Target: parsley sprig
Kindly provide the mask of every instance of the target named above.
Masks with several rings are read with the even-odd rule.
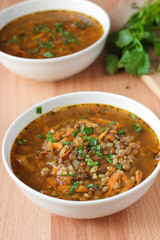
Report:
[[[143,7],[138,10],[137,13],[133,14],[122,28],[118,31],[113,32],[108,39],[108,54],[106,58],[106,68],[107,72],[111,75],[115,74],[118,70],[123,69],[128,73],[133,75],[137,75],[139,77],[144,74],[148,74],[150,66],[150,60],[148,52],[149,52],[150,48],[154,48],[156,56],[160,57],[160,36],[157,35],[156,30],[158,28],[160,28],[160,0],[147,0],[143,6]],[[157,70],[157,72],[160,68],[160,63]]]

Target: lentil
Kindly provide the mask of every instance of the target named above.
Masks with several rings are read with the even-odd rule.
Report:
[[[160,154],[159,150],[160,146],[156,135],[150,127],[138,117],[134,121],[127,111],[111,106],[100,104],[84,104],[72,106],[64,107],[52,110],[50,113],[42,115],[27,126],[17,137],[12,147],[10,156],[12,170],[22,181],[34,189],[42,193],[53,197],[76,201],[97,200],[103,198],[110,197],[128,190],[138,184],[151,174],[158,162]],[[139,132],[135,132],[133,125],[135,122],[141,126],[143,130]],[[150,139],[149,148],[145,139]],[[41,138],[37,138],[40,134]]]

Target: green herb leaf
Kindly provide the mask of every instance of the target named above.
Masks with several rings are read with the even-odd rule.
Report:
[[[119,66],[118,67],[119,63],[119,60],[117,56],[112,54],[108,54],[105,60],[106,60],[106,70],[110,75],[114,75],[118,70]]]
[[[92,146],[96,146],[97,144],[98,138],[93,138],[89,136],[84,136],[84,140],[87,141],[89,141],[89,145]]]
[[[70,145],[72,143],[69,141],[67,141],[61,144],[65,145]]]
[[[38,114],[42,114],[42,106],[38,106],[36,109],[36,113]]]
[[[127,73],[129,73],[133,75],[137,75],[139,77],[144,74],[148,74],[150,65],[150,61],[148,55],[149,54],[145,51],[141,51],[138,49],[137,49],[130,51],[126,50],[123,54],[120,60],[120,62],[125,69]]]
[[[119,170],[123,170],[123,164],[119,164],[118,166],[117,164],[117,167]]]
[[[37,137],[38,138],[42,138],[42,135],[38,134]]]
[[[111,154],[109,153],[106,158],[107,161],[111,164],[112,164],[113,154]]]
[[[94,129],[93,127],[85,127],[83,124],[82,126],[82,131],[83,135],[92,134]]]
[[[116,45],[120,48],[122,48],[128,45],[132,42],[134,38],[132,33],[131,33],[129,29],[124,29],[120,31],[119,30],[118,36],[118,40],[117,38]]]
[[[10,40],[10,42],[15,43],[19,42],[18,41],[17,35],[14,35]]]
[[[125,133],[124,129],[120,129],[122,130],[119,130],[118,134],[120,135],[124,135]]]
[[[119,140],[121,138],[116,134],[113,135]]]
[[[90,113],[92,113],[92,110],[88,109],[86,111]]]
[[[111,159],[107,157],[106,160],[111,164],[112,164],[112,160]]]
[[[53,47],[53,45],[54,47],[53,42],[49,41],[45,41],[47,42],[43,43],[43,47],[46,47],[44,48],[49,49]],[[47,52],[44,54],[48,53],[47,54],[51,52]],[[52,56],[53,58],[53,53]],[[47,55],[47,57],[48,57],[48,56]],[[49,55],[49,57],[50,57],[50,56]]]
[[[156,56],[160,57],[160,42],[158,42],[156,43],[155,43],[154,47],[156,52]],[[158,40],[160,41],[160,39]]]
[[[84,152],[83,151],[85,146],[83,145],[81,146],[80,144],[77,149],[78,153],[78,156],[85,157]]]
[[[157,69],[157,72],[160,72],[160,63]]]
[[[74,173],[70,174],[62,174],[59,176],[71,176],[76,177],[76,174]]]
[[[72,195],[76,188],[78,187],[79,183],[77,180],[76,182],[74,182],[70,188],[69,194]]]
[[[134,114],[131,115],[133,120],[136,120],[136,118]]]
[[[160,37],[156,34],[156,29],[160,28],[160,0],[147,0],[139,10],[137,4],[133,2],[131,7],[138,10],[137,12],[132,14],[131,16],[121,29],[112,33],[109,37],[107,43],[108,51],[106,61],[106,69],[108,73],[112,75],[121,69],[125,69],[126,72],[133,75],[137,75],[139,77],[144,74],[148,74],[150,66],[150,59],[148,53],[151,48],[154,48],[156,55],[160,57]]]
[[[90,188],[94,186],[94,185],[95,184],[91,183],[89,184],[86,186],[84,187],[89,188]]]
[[[100,152],[101,147],[99,143],[98,145],[92,146],[91,149],[96,151]]]
[[[38,50],[40,49],[36,48],[32,50],[30,48],[29,50],[29,54],[33,54],[37,52],[38,52]]]
[[[114,120],[112,123],[108,124],[110,126],[114,125],[116,122]]]
[[[42,53],[40,54],[44,56],[44,57],[51,58],[54,56],[51,52],[47,51],[48,52]]]
[[[79,134],[79,129],[77,128],[73,131],[72,136],[77,136],[78,132]]]
[[[46,138],[47,142],[57,142],[53,137],[52,133],[50,132],[49,131],[46,135]]]
[[[38,151],[36,151],[36,153],[40,153],[44,151],[42,150]]]
[[[87,158],[86,160],[88,165],[91,166],[96,166],[100,165],[100,162],[96,162],[92,161],[92,159],[91,158]]]
[[[25,144],[28,140],[24,139],[22,140],[18,140],[18,144],[23,145],[21,144]]]
[[[136,123],[133,125],[135,132],[139,132],[143,131],[142,127],[137,123]]]
[[[44,28],[45,31],[49,32],[50,30],[50,28],[46,26]]]

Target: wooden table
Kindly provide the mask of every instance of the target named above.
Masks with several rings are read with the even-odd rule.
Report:
[[[86,220],[80,220],[70,219],[54,215],[40,208],[34,204],[23,195],[9,176],[5,169],[1,158],[0,161],[0,239],[11,240],[88,240],[139,240],[143,239],[148,240],[160,240],[160,174],[157,178],[155,182],[148,192],[136,203],[124,210],[116,214],[98,219]],[[160,118],[160,101],[148,88],[141,79],[128,75],[123,72],[111,77],[106,74],[104,64],[105,50],[100,57],[88,68],[82,72],[68,79],[59,82],[41,83],[20,77],[9,71],[0,64],[0,87],[1,91],[0,98],[0,141],[2,142],[3,137],[8,127],[15,119],[21,113],[32,105],[50,97],[65,93],[85,90],[111,92],[127,96],[140,102],[149,108]],[[118,0],[93,0],[109,12],[118,4]],[[0,0],[0,7],[1,10],[12,4],[20,1],[18,0]]]

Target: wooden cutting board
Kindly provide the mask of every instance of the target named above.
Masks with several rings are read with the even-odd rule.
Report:
[[[118,4],[115,9],[111,12],[110,13],[110,17],[112,25],[111,27],[111,31],[119,30],[128,19],[136,10],[135,10],[131,8],[131,4],[133,3],[133,0],[120,0]],[[160,73],[157,73],[156,71],[157,67],[160,62],[160,58],[156,58],[151,52],[151,67],[150,74],[148,75],[143,75],[141,78],[144,82],[152,91],[160,100]],[[144,4],[145,0],[134,0],[134,1],[138,6],[142,6]]]

